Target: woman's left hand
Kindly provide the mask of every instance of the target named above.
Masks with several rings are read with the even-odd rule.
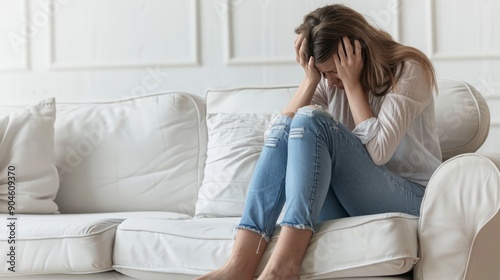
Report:
[[[363,62],[361,46],[360,42],[357,40],[354,41],[354,50],[348,37],[344,36],[342,39],[345,47],[345,52],[342,46],[342,42],[339,43],[338,50],[338,55],[334,55],[334,59],[339,78],[341,79],[343,84],[345,88],[353,87],[360,83],[360,79],[363,66]]]

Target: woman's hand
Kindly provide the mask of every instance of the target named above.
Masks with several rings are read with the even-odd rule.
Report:
[[[345,46],[345,52],[341,42],[338,47],[338,56],[334,54],[334,60],[339,78],[342,80],[352,116],[356,126],[373,116],[371,108],[368,102],[368,96],[362,87],[360,81],[363,66],[363,62],[361,50],[361,43],[357,40],[354,41],[354,50],[347,36],[342,38]]]
[[[295,45],[296,61],[301,65],[304,70],[305,74],[305,79],[310,82],[316,84],[320,82],[321,76],[320,72],[316,68],[314,62],[314,57],[312,56],[309,57],[308,42],[307,38],[303,34],[299,34],[295,41]]]
[[[345,47],[345,52],[342,46],[342,42],[339,43],[338,50],[338,55],[334,55],[334,59],[339,78],[342,80],[343,84],[346,89],[355,87],[360,84],[360,80],[361,74],[363,67],[363,62],[361,46],[360,42],[357,40],[354,41],[354,51],[352,46],[348,37],[344,36],[342,39]]]

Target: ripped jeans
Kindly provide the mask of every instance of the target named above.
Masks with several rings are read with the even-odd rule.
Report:
[[[237,229],[245,229],[259,234],[269,242],[284,205],[285,210],[281,225],[302,229],[309,229],[315,232],[317,224],[322,221],[344,217],[391,212],[402,212],[418,216],[425,187],[396,175],[383,166],[375,165],[361,141],[327,112],[319,108],[308,106],[298,110],[293,119],[282,115],[278,116],[272,124],[251,180],[243,214]]]

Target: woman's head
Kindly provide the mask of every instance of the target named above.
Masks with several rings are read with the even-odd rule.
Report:
[[[352,40],[357,39],[364,43],[364,39],[359,36],[365,33],[365,29],[369,25],[362,15],[355,11],[343,5],[329,5],[315,10],[304,17],[304,22],[294,31],[298,34],[303,34],[308,40],[309,55],[314,56],[316,63],[322,64],[331,58],[333,54],[337,51],[337,47],[341,41],[342,37],[347,36]]]
[[[434,71],[428,58],[420,51],[414,48],[402,45],[394,41],[388,33],[368,23],[364,16],[350,8],[339,4],[335,4],[319,8],[306,15],[302,24],[294,30],[298,34],[302,34],[307,38],[309,51],[308,56],[314,56],[316,66],[331,63],[343,36],[347,36],[352,42],[357,39],[361,43],[364,65],[361,77],[361,84],[365,90],[369,90],[375,95],[384,95],[391,90],[399,78],[404,61],[410,59],[415,60],[422,65],[432,86],[434,86]]]

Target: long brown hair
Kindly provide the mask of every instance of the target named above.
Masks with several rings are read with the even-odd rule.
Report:
[[[308,40],[309,55],[314,56],[316,64],[321,64],[330,59],[337,49],[342,36],[348,36],[351,41],[359,40],[362,46],[362,52],[364,64],[360,82],[363,88],[370,91],[376,96],[383,96],[393,89],[400,78],[405,61],[414,60],[421,65],[428,83],[434,88],[436,82],[434,69],[430,61],[423,52],[415,48],[403,45],[393,40],[389,33],[372,25],[359,13],[348,7],[338,4],[320,7],[306,15],[302,24],[294,30],[298,34],[304,34]]]

